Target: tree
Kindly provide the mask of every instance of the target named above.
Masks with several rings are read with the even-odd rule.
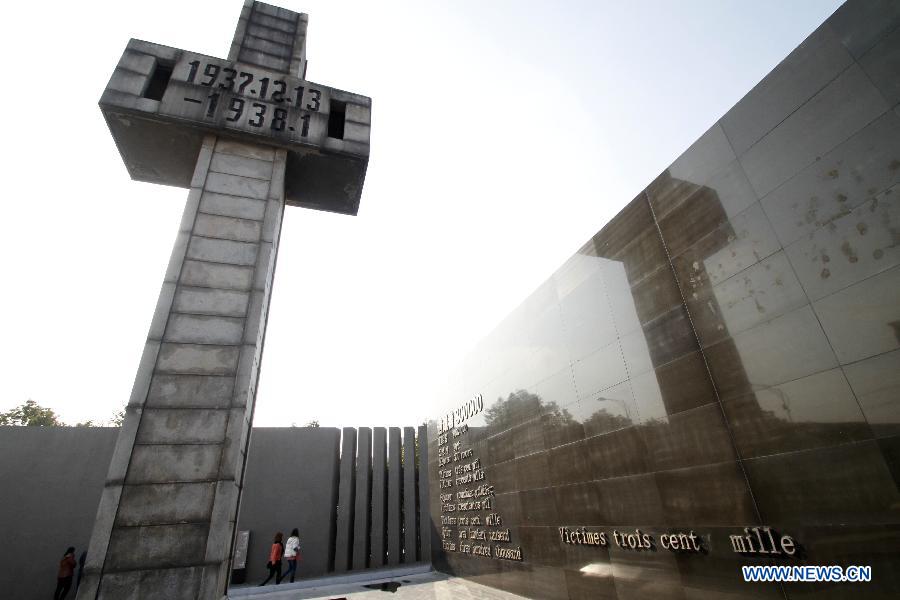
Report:
[[[6,412],[0,414],[0,425],[27,426],[60,426],[65,424],[59,420],[52,409],[42,407],[30,399],[23,404]]]
[[[524,390],[519,390],[510,394],[506,399],[500,398],[485,411],[485,424],[493,427],[498,431],[529,421],[540,415],[547,415],[556,425],[564,425],[575,422],[567,409],[560,408],[555,401],[545,401],[539,396]]]

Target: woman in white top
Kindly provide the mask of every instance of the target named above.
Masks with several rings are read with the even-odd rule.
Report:
[[[287,561],[288,567],[280,580],[284,581],[290,573],[290,581],[293,583],[295,579],[297,563],[301,558],[299,547],[300,542],[298,529],[294,528],[285,545],[284,556]]]

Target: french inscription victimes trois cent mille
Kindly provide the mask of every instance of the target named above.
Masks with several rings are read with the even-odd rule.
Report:
[[[522,561],[521,546],[513,545],[509,528],[504,526],[503,518],[494,505],[495,489],[487,479],[479,457],[474,455],[474,450],[469,444],[469,428],[466,421],[480,413],[484,407],[483,397],[478,395],[441,418],[438,433],[438,477],[440,492],[441,530],[442,549],[446,552],[452,552],[488,558]]]

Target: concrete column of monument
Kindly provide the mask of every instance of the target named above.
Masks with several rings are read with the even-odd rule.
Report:
[[[90,553],[88,589],[102,583],[102,596],[118,597],[136,588],[166,586],[179,598],[185,591],[211,586],[210,595],[226,576],[257,377],[283,207],[284,151],[226,140],[209,135],[203,143],[181,225],[145,347],[142,362],[110,469]]]
[[[370,99],[299,79],[305,72],[306,15],[246,0],[227,61],[136,40],[130,41],[101,99],[101,108],[132,178],[190,188],[187,202],[98,510],[79,598],[220,598],[227,588],[234,534],[284,206],[290,204],[356,215],[368,157]]]

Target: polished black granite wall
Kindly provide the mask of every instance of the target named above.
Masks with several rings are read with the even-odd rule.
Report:
[[[900,108],[900,1],[854,0],[843,6],[557,271],[472,352],[441,393],[429,431],[431,514],[436,537],[434,562],[439,569],[534,598],[900,598]],[[872,565],[872,583],[744,584],[741,564]],[[766,525],[796,540],[798,554],[773,558],[735,554],[728,537],[754,525]],[[558,527],[651,534],[656,545],[650,550],[562,543]],[[489,558],[461,552],[460,530],[502,531],[510,529],[510,542],[485,544],[521,550],[521,560]],[[440,417],[481,393],[485,410],[465,421],[469,431],[439,441]],[[493,485],[491,509],[447,512],[461,490]],[[672,552],[659,547],[660,534],[689,531],[701,537],[703,552]],[[438,474],[478,459],[484,480],[459,484]],[[446,522],[461,515],[482,517],[482,525],[464,527]],[[502,515],[501,525],[484,526],[488,514]],[[449,464],[437,464],[446,446]]]

